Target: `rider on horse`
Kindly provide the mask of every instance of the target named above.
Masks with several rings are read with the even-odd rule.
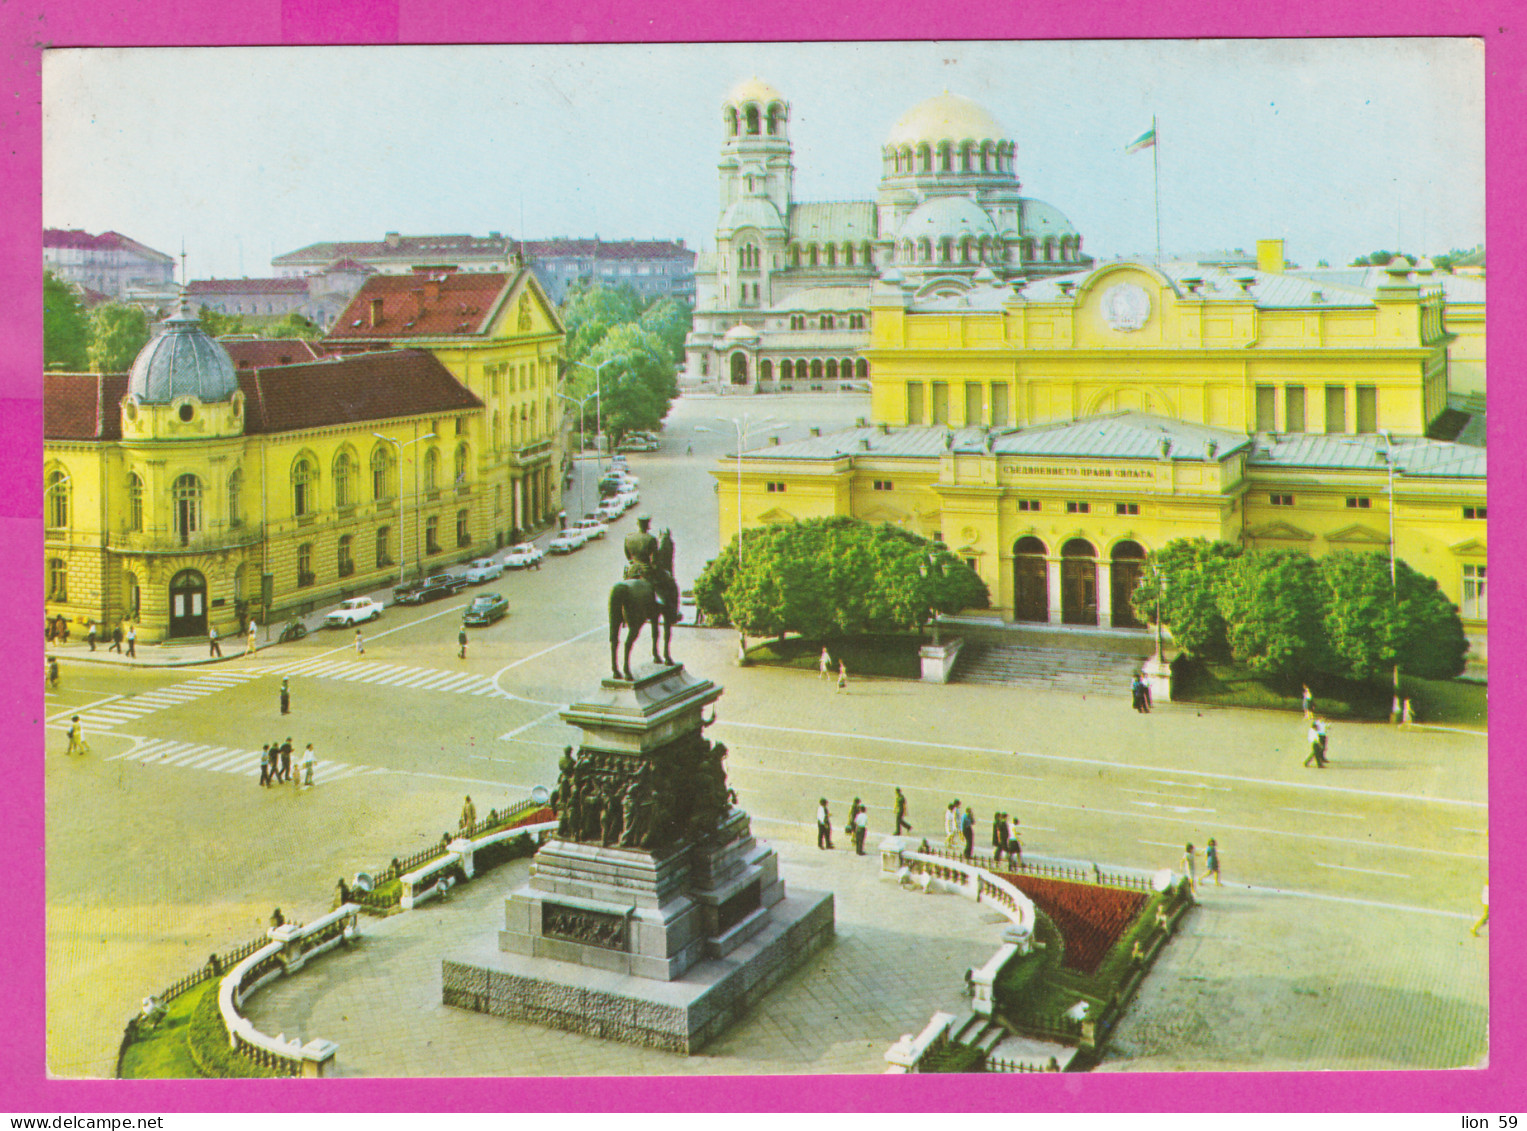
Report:
[[[644,622],[652,620],[653,661],[673,663],[668,651],[670,627],[681,619],[678,588],[673,575],[674,546],[666,530],[660,540],[649,532],[650,516],[638,517],[639,530],[626,536],[624,547],[627,563],[622,581],[611,591],[610,616],[612,670],[616,676],[630,679],[629,656],[631,645]],[[628,629],[624,670],[618,665],[616,652],[619,629],[623,623]],[[659,629],[662,633],[660,654]]]

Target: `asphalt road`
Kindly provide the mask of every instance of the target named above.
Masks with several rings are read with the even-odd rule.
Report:
[[[846,425],[867,411],[867,397],[684,398],[674,409],[659,452],[628,456],[643,502],[584,550],[422,607],[392,607],[365,628],[365,656],[356,655],[349,630],[327,631],[204,668],[142,669],[69,664],[63,689],[48,695],[50,1061],[57,1073],[99,1072],[115,1053],[115,1029],[141,996],[202,961],[210,949],[258,932],[273,904],[303,915],[323,909],[334,878],[429,842],[454,825],[462,794],[472,793],[479,813],[555,783],[556,758],[577,735],[556,718],[557,709],[594,686],[608,665],[604,596],[623,566],[620,542],[640,512],[674,533],[680,582],[687,587],[718,546],[715,467],[737,447],[733,420],[747,413],[751,443]],[[1486,870],[1486,740],[1477,735],[1352,724],[1332,728],[1330,769],[1302,769],[1303,723],[1291,714],[1164,707],[1145,717],[1130,711],[1125,688],[1113,699],[987,687],[856,680],[844,695],[812,673],[735,667],[735,633],[685,626],[674,631],[675,658],[727,686],[713,735],[728,743],[731,779],[762,836],[813,841],[815,799],[825,794],[842,822],[855,795],[870,803],[871,837],[887,831],[893,785],[906,790],[916,831],[941,839],[943,807],[956,796],[977,811],[977,847],[988,845],[994,809],[1020,815],[1027,856],[1151,868],[1179,866],[1184,844],[1218,838],[1227,882],[1240,893],[1301,900],[1289,914],[1372,908],[1468,926]],[[259,790],[254,760],[262,743],[291,736],[298,750],[311,741],[321,763],[317,790]],[[460,612],[476,592],[503,592],[513,610],[495,625],[470,631],[467,659],[456,656]],[[89,759],[64,759],[62,725],[76,711],[88,718]],[[565,508],[573,516],[580,487],[592,499],[595,460],[586,459]],[[281,678],[292,685],[292,714],[278,713]]]

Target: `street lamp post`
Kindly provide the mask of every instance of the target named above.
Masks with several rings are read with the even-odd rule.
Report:
[[[598,394],[597,385],[595,392],[591,393],[580,399],[561,393],[557,393],[558,397],[578,406],[579,410],[580,453],[585,445],[583,420],[587,400],[596,398]],[[584,494],[583,487],[585,478],[582,467],[580,468],[579,499],[580,506],[584,504]]]
[[[403,448],[425,440],[436,438],[436,434],[432,432],[405,442],[401,442],[391,437],[373,431],[373,436],[394,446],[396,450],[400,473]],[[416,500],[416,528],[415,532],[416,554],[416,568],[422,576],[422,560],[419,544],[419,524],[417,511],[418,481],[417,459],[414,463],[414,496]],[[399,518],[400,530],[400,552],[402,549],[402,537],[406,514],[406,496],[404,496],[400,508]],[[404,583],[406,575],[406,552],[403,552],[400,567],[399,586]]]
[[[1376,458],[1383,460],[1387,472],[1388,546],[1392,604],[1398,606],[1395,531],[1394,457],[1393,451],[1394,441],[1390,432],[1380,433],[1383,443],[1375,452]],[[1397,655],[1393,670],[1392,700],[1390,722],[1395,723],[1401,719],[1402,713],[1398,659]]]
[[[749,426],[747,414],[743,413],[740,419],[725,417],[715,417],[718,422],[730,424],[736,429],[737,445],[736,467],[737,471],[738,566],[743,565],[744,553],[742,491],[742,459],[744,438],[749,431],[774,426],[780,422],[770,418],[754,422]],[[712,430],[701,426],[696,426],[694,431],[709,432]]]
[[[593,396],[596,400],[596,445],[599,449],[596,453],[596,458],[600,459],[600,467],[602,471],[602,447],[599,447],[602,439],[602,402],[600,372],[605,367],[624,358],[610,358],[596,366],[592,366],[585,362],[578,361],[573,364],[590,369],[594,372],[596,385]]]

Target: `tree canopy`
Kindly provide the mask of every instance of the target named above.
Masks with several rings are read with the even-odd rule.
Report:
[[[1441,592],[1435,580],[1420,574],[1397,559],[1392,583],[1387,554],[1338,552],[1318,560],[1320,575],[1327,589],[1325,629],[1336,671],[1356,679],[1375,681],[1385,679],[1396,664],[1405,672],[1425,678],[1451,678],[1463,672],[1467,643],[1456,608]]]
[[[1244,552],[1229,565],[1220,578],[1218,588],[1220,613],[1224,620],[1232,659],[1254,673],[1283,678],[1298,678],[1310,672],[1328,670],[1326,641],[1324,629],[1325,592],[1315,561],[1305,552],[1284,550],[1256,550]]]
[[[1173,639],[1184,652],[1196,657],[1219,660],[1229,657],[1229,647],[1225,620],[1219,605],[1219,587],[1225,571],[1243,553],[1240,547],[1230,543],[1197,538],[1174,540],[1153,556],[1152,568],[1161,578],[1161,622],[1171,630]],[[1142,621],[1153,622],[1156,617],[1157,588],[1152,580],[1134,591],[1131,597],[1135,613]]]
[[[627,285],[611,288],[596,286],[571,289],[561,309],[567,330],[565,357],[568,364],[565,394],[580,401],[594,391],[597,377],[601,397],[585,405],[581,424],[586,430],[596,427],[596,411],[613,445],[630,431],[659,429],[677,390],[677,368],[692,318],[688,306],[676,299],[662,299],[645,306],[634,288]]]
[[[296,339],[315,340],[323,336],[323,332],[319,326],[310,319],[296,312],[291,312],[266,327],[262,336],[269,339]]]
[[[114,373],[127,371],[149,339],[149,325],[147,317],[140,308],[118,303],[105,303],[95,308],[89,315],[90,344],[88,350],[89,367],[94,371],[101,373]]]
[[[642,315],[643,303],[635,289],[628,285],[607,287],[596,285],[576,286],[569,290],[562,307],[562,318],[566,331],[565,356],[569,362],[585,361],[612,329],[622,324],[636,322]]]
[[[793,632],[816,639],[923,628],[935,614],[988,606],[989,592],[974,570],[940,544],[888,524],[874,525],[843,516],[782,523],[745,531],[745,551],[739,566],[737,539],[707,567],[695,584],[696,603],[711,619],[728,621],[749,633],[778,636]]]
[[[221,313],[204,305],[199,308],[198,317],[204,330],[214,338],[230,334],[248,333],[243,315]]]
[[[72,371],[84,371],[88,365],[89,329],[86,313],[79,297],[69,285],[50,271],[44,271],[44,368]]]

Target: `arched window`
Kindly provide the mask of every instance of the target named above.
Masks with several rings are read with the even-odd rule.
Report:
[[[300,518],[315,513],[317,502],[317,465],[308,455],[301,455],[293,465],[291,476],[292,483],[293,515]]]
[[[838,377],[838,363],[836,359],[828,359],[825,368],[825,377],[829,380],[836,380]]]
[[[760,380],[765,381],[773,380],[773,363],[767,359],[760,362],[759,371]]]
[[[748,135],[755,136],[759,134],[760,118],[758,107],[755,105],[749,105],[746,109],[746,131]]]
[[[144,486],[142,478],[135,473],[129,473],[128,480],[128,530],[135,532],[141,532],[144,528]]]
[[[818,245],[813,244],[809,246],[809,262],[811,267],[815,267],[819,266],[819,250]]]
[[[778,103],[772,103],[768,109],[767,131],[769,135],[776,135],[779,131],[779,127],[782,123],[784,118],[784,108]]]
[[[69,527],[70,501],[70,477],[61,470],[55,469],[49,473],[47,478],[46,509],[47,528],[51,530],[60,530]]]
[[[229,527],[237,527],[242,525],[241,499],[243,482],[241,470],[235,469],[230,476],[228,482],[227,513]]]
[[[949,142],[943,142],[938,146],[939,162],[939,167],[940,171],[947,172],[952,171],[951,156],[951,147]]]
[[[176,478],[173,488],[174,521],[176,532],[182,545],[188,544],[191,535],[201,529],[201,483],[195,475],[186,474]]]
[[[354,462],[348,448],[344,448],[336,455],[333,466],[333,486],[334,504],[338,509],[353,505],[352,491]]]
[[[393,454],[385,447],[379,443],[373,450],[370,461],[374,500],[380,501],[391,497],[393,485]]]
[[[925,173],[932,172],[932,152],[931,148],[926,142],[919,146],[917,151],[918,161],[918,171]]]
[[[134,621],[138,620],[141,606],[141,593],[139,584],[136,574],[130,571],[124,574],[124,594],[125,614],[126,618]],[[236,588],[235,597],[240,596],[237,586],[239,575],[235,574]]]
[[[376,568],[381,569],[387,567],[392,563],[390,552],[390,527],[383,526],[377,529],[375,540],[375,554]]]
[[[457,446],[455,453],[453,482],[458,486],[465,485],[469,463],[468,445],[463,443]]]
[[[728,107],[725,114],[726,122],[729,136],[735,137],[738,132],[738,116],[734,108]]]
[[[437,448],[431,446],[426,453],[424,464],[424,490],[429,491],[434,491],[438,489],[440,456]]]

